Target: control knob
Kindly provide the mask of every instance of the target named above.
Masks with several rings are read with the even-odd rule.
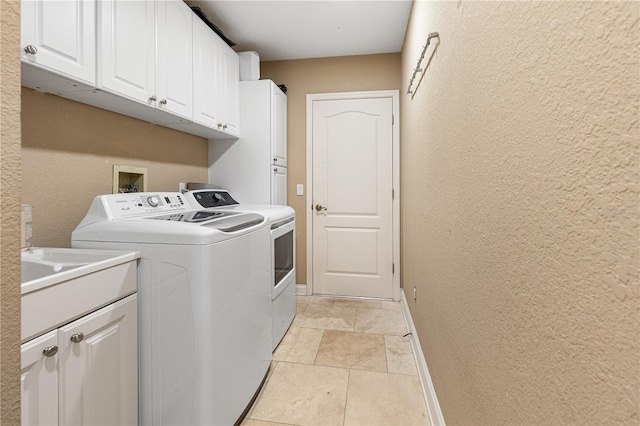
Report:
[[[154,196],[151,196],[147,198],[147,200],[148,204],[152,207],[156,207],[158,206],[160,201],[158,197]]]

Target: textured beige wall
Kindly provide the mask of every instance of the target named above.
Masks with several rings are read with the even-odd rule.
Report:
[[[27,88],[22,88],[22,170],[23,174],[22,193],[22,202],[33,206],[33,242],[34,246],[69,247],[71,233],[84,216],[95,195],[112,193],[113,164],[148,168],[148,191],[177,191],[179,182],[207,182],[207,140],[135,119],[54,96],[40,93]]]
[[[639,314],[640,169],[639,158],[640,35],[638,2],[462,2],[415,2],[402,53],[402,83],[404,92],[429,32],[439,31],[441,41],[414,97],[403,94],[401,108],[402,152],[402,278],[407,297],[415,285],[418,300],[409,304],[447,424],[638,424],[640,387]]]
[[[20,65],[18,52],[19,46],[20,1],[2,0],[0,4],[0,169],[0,200],[2,204],[0,213],[0,425],[20,425],[20,227]]]
[[[277,84],[286,84],[288,91],[288,204],[296,210],[296,261],[297,283],[306,283],[306,215],[308,208],[306,204],[306,94],[400,89],[400,53],[392,54],[370,55],[284,61],[261,62],[261,78],[273,80]],[[305,184],[305,196],[296,196],[296,184]]]

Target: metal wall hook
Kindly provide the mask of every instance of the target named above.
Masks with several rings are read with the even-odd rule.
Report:
[[[415,68],[412,76],[409,83],[408,88],[406,93],[411,95],[412,91],[411,88],[417,73],[423,71],[422,67],[420,66],[422,61],[424,58],[427,49],[430,44],[432,38],[439,38],[439,32],[433,32],[428,35],[426,43],[423,49],[420,57]]]

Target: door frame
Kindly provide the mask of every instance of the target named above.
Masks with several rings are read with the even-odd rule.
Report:
[[[392,281],[392,292],[394,301],[399,301],[401,296],[400,281],[400,170],[399,123],[399,90],[384,90],[382,91],[344,92],[311,94],[306,94],[306,186],[307,190],[306,205],[311,206],[311,210],[306,213],[306,231],[307,243],[306,264],[307,274],[306,295],[313,295],[313,216],[312,212],[313,204],[313,101],[336,100],[369,99],[374,98],[391,98],[393,119],[392,132],[392,186],[394,193],[392,204],[392,245],[394,269]]]

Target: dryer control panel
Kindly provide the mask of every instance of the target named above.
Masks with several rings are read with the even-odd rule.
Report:
[[[180,212],[189,209],[182,194],[178,192],[176,193],[161,192],[157,193],[146,192],[144,193],[129,193],[115,194],[102,196],[103,204],[108,213],[111,218],[118,218],[142,216],[158,213],[163,213]]]

